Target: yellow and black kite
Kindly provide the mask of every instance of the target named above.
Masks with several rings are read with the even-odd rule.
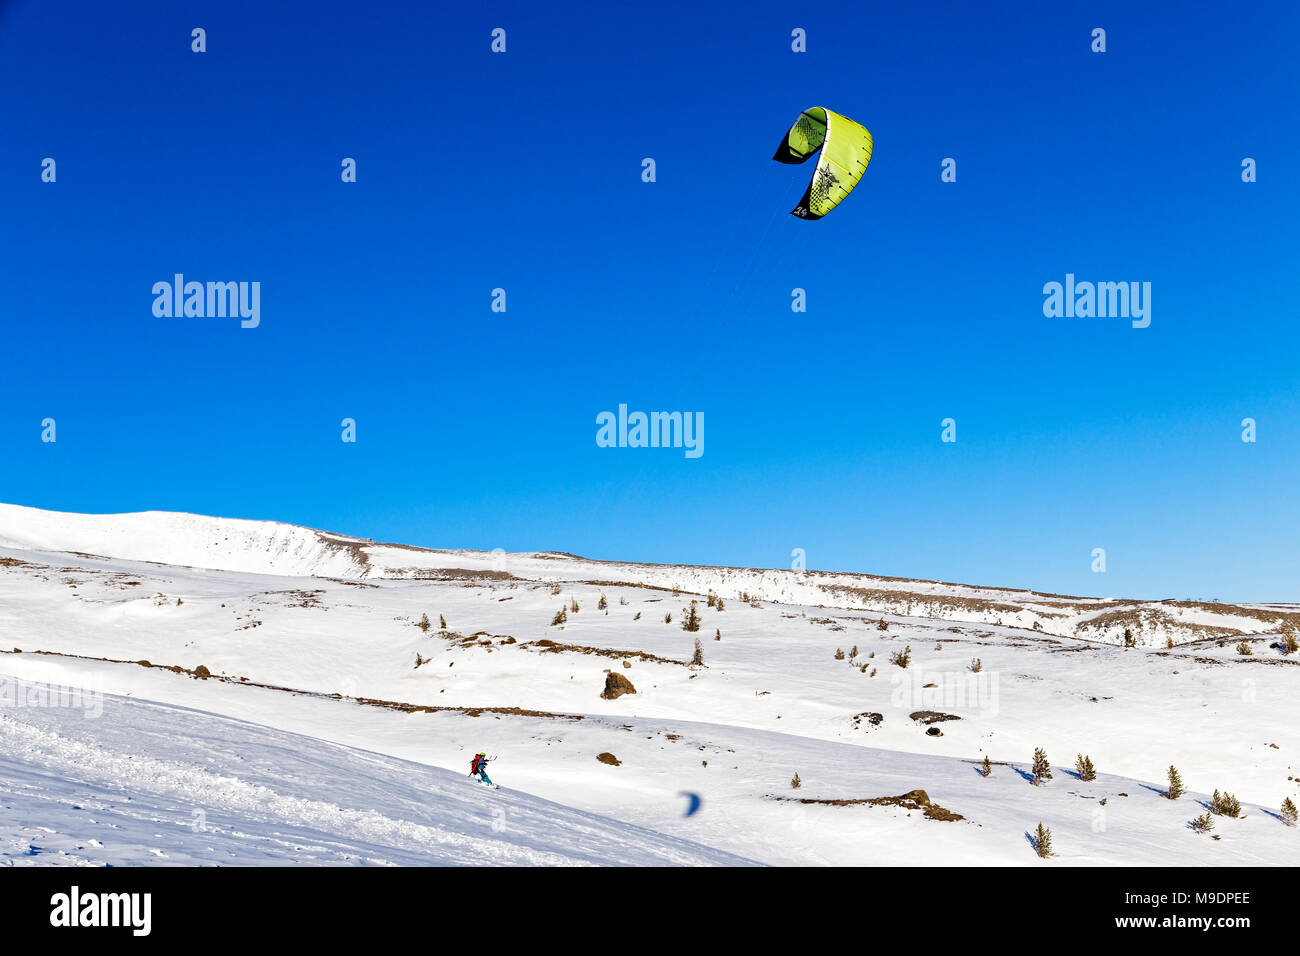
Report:
[[[813,220],[823,217],[852,191],[866,170],[872,154],[873,142],[870,132],[863,126],[840,114],[822,107],[814,107],[803,112],[784,137],[773,159],[791,165],[802,164],[820,149],[821,153],[808,187],[798,205],[791,211],[791,215]]]

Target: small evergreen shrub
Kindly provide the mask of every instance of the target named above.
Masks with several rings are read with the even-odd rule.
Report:
[[[1031,771],[1033,778],[1032,783],[1037,786],[1051,779],[1052,775],[1049,762],[1047,756],[1042,748],[1035,748]]]
[[[1035,851],[1040,858],[1047,858],[1054,855],[1052,847],[1052,836],[1050,828],[1046,827],[1040,822],[1035,830],[1033,840]]]
[[[1171,800],[1179,799],[1186,791],[1181,776],[1175,766],[1171,765],[1168,771],[1168,777],[1169,785],[1166,793],[1166,797]]]

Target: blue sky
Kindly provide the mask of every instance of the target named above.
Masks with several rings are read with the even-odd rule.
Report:
[[[802,547],[808,566],[1119,596],[1299,601],[1297,241],[1295,5],[1065,3],[1014,10],[983,4],[658,4],[631,6],[413,3],[341,8],[305,3],[78,3],[0,2],[0,253],[6,365],[0,391],[0,500],[66,511],[174,510],[280,520],[424,546],[560,550],[615,559],[781,567]],[[812,104],[842,111],[871,129],[877,149],[860,187],[825,220],[789,217],[811,170],[769,160],[787,126]],[[1070,272],[1086,280],[1152,282],[1152,323],[1044,317],[1042,286]],[[703,412],[706,452],[596,447],[596,415],[619,407]],[[154,317],[152,285],[179,272],[199,281],[260,281],[262,321]],[[207,30],[207,53],[190,52],[191,28]],[[342,158],[357,159],[358,182],[340,182]],[[1107,53],[1090,52],[1092,28],[1107,29]],[[791,313],[792,288],[807,289],[808,312]],[[1258,183],[1241,182],[1242,158],[1258,161]],[[939,181],[944,157],[957,159],[957,183]],[[506,29],[507,53],[489,51],[493,27]],[[807,30],[808,53],[790,51],[793,28]],[[1258,442],[1240,441],[1244,417],[1258,421]],[[57,182],[41,182],[43,158],[57,160]],[[657,182],[641,182],[642,158],[656,160]],[[339,440],[346,417],[357,420],[357,443]],[[44,418],[57,421],[57,443],[40,441]],[[1107,573],[1090,570],[1096,547],[1107,549]],[[496,287],[507,290],[507,312],[489,310]],[[946,417],[957,421],[957,442],[939,441]]]

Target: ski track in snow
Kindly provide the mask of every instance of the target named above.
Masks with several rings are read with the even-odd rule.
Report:
[[[552,865],[585,865],[606,863],[679,864],[743,861],[680,841],[525,796],[490,789],[437,768],[426,768],[211,715],[109,696],[101,716],[87,721],[73,710],[0,711],[0,793],[5,803],[56,793],[62,816],[108,814],[166,831],[156,833],[155,862],[167,862],[171,846],[215,839],[217,821],[228,821],[225,843],[262,843],[256,855],[288,862],[316,858],[326,862]],[[193,741],[214,741],[221,747],[213,761],[224,763],[242,753],[256,755],[255,781],[197,765]],[[4,862],[47,862],[38,846],[58,829],[31,823],[0,857]],[[285,789],[321,787],[354,791],[358,798],[353,806],[303,796],[269,785],[275,774]],[[190,759],[164,759],[142,752],[141,743],[163,748],[172,736]],[[96,856],[82,840],[65,862],[88,863]],[[205,816],[204,830],[191,826],[195,809]],[[505,834],[494,833],[493,819],[503,821]],[[386,799],[385,809],[363,805]]]

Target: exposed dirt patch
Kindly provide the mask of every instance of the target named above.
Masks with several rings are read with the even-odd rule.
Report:
[[[924,814],[928,819],[932,819],[944,821],[957,821],[965,818],[961,815],[940,806],[933,805],[925,809]]]
[[[961,719],[959,716],[932,711],[918,711],[910,714],[910,719],[924,725],[928,725],[946,721],[957,720]]]
[[[602,763],[613,766],[620,766],[621,762],[616,756],[608,752],[603,752],[597,755],[597,760]]]
[[[878,726],[883,722],[884,718],[883,714],[875,712],[863,712],[852,716],[853,724],[855,729],[859,728],[864,721],[873,726]]]

